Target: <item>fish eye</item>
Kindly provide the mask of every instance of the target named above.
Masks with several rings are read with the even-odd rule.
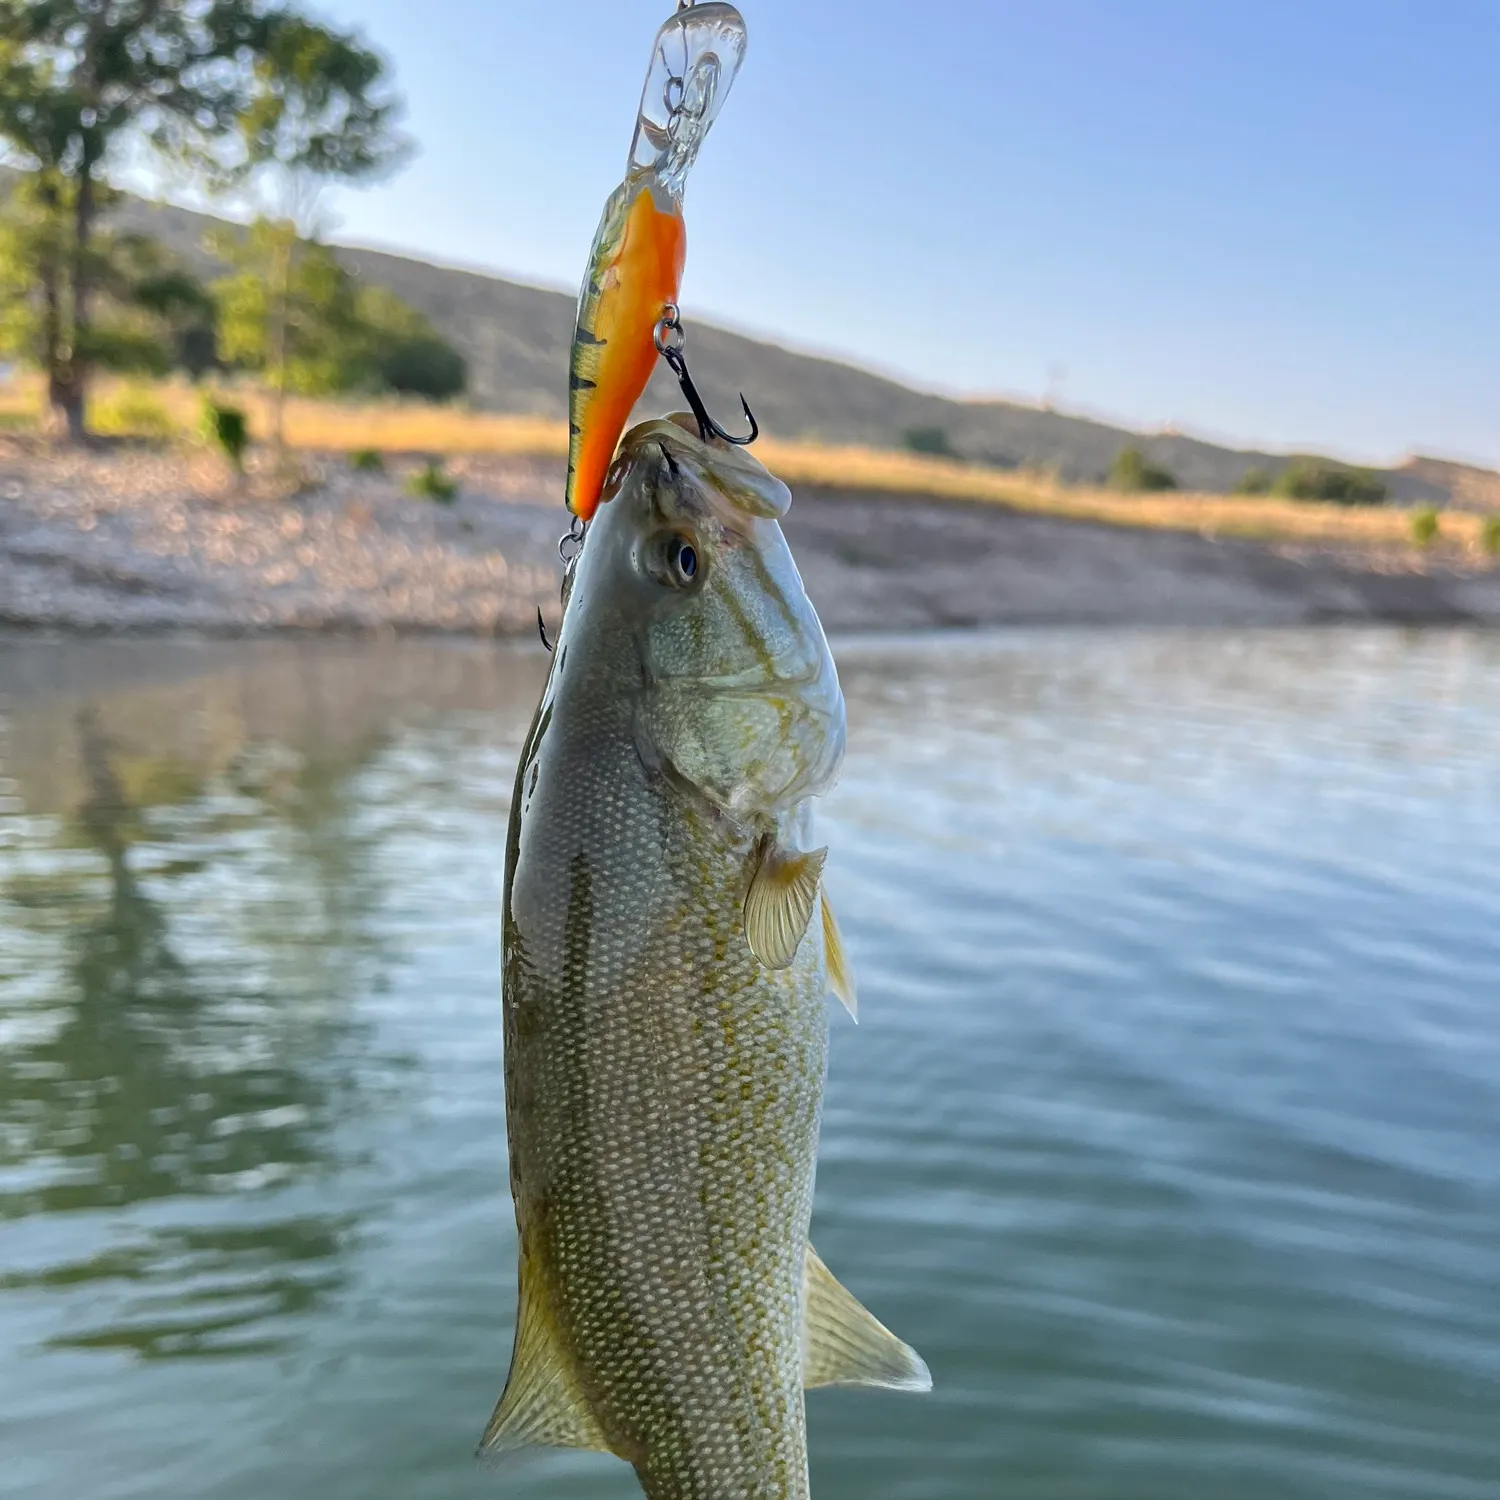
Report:
[[[697,550],[689,539],[681,536],[673,536],[668,544],[666,557],[668,566],[675,581],[684,586],[691,584],[697,575],[699,564]]]
[[[662,531],[644,540],[636,553],[636,566],[659,585],[678,590],[690,590],[700,583],[707,565],[696,538],[689,532]]]

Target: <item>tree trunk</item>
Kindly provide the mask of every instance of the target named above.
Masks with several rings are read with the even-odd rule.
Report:
[[[70,273],[72,296],[72,332],[71,349],[60,379],[52,382],[52,400],[64,419],[66,436],[71,443],[80,444],[87,438],[86,405],[90,304],[92,290],[89,253],[94,221],[93,153],[86,146],[80,172],[74,206],[73,240]]]
[[[43,302],[41,338],[41,365],[47,380],[49,410],[55,418],[61,415],[62,408],[59,399],[62,387],[64,353],[63,344],[63,323],[60,278],[61,256],[57,236],[59,203],[56,184],[44,176],[39,186],[39,194],[48,226],[37,271]]]
[[[286,238],[279,247],[274,273],[275,291],[274,361],[275,377],[273,400],[273,441],[278,463],[284,463],[286,452],[284,433],[284,411],[288,376],[290,300],[293,255],[295,247],[295,231],[289,228]]]

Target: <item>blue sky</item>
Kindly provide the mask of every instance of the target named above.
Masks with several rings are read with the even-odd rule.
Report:
[[[1048,0],[921,4],[881,0],[742,0],[751,38],[747,63],[688,184],[687,311],[896,373],[930,389],[1035,399],[1050,387],[1060,407],[1252,444],[1321,448],[1382,461],[1419,448],[1500,465],[1500,0]],[[392,58],[421,154],[388,185],[331,196],[336,238],[394,246],[547,284],[576,286],[602,201],[621,174],[651,37],[671,0],[324,0],[322,14],[359,27]]]

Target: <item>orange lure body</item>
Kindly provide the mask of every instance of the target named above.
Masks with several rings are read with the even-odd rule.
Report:
[[[596,510],[615,448],[636,403],[646,387],[657,359],[653,336],[668,303],[676,303],[685,261],[685,223],[679,207],[659,209],[650,186],[642,183],[629,199],[629,185],[606,208],[581,294],[570,375],[570,432],[566,503],[571,512],[587,522]]]

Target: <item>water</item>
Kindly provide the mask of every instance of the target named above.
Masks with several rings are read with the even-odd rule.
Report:
[[[862,982],[863,1025],[837,1017],[814,1237],[834,1271],[929,1359],[938,1386],[930,1398],[827,1391],[809,1399],[816,1500],[1303,1500],[1304,1496],[1496,1500],[1500,1470],[1500,639],[1378,631],[1214,636],[1051,634],[852,645],[840,652],[851,712],[851,758],[827,816],[831,887]],[[547,1455],[496,1477],[469,1458],[507,1366],[515,1247],[503,1150],[497,898],[511,768],[542,671],[540,654],[472,644],[30,644],[10,639],[0,656],[0,1494],[48,1500],[449,1500],[502,1494],[587,1500],[636,1494],[628,1470],[601,1456]]]

